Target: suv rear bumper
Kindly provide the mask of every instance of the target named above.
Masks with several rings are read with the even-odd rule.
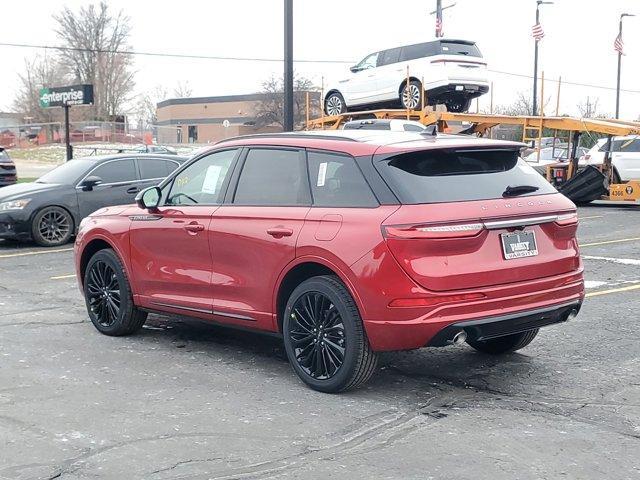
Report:
[[[581,269],[567,274],[492,288],[483,291],[489,295],[486,299],[453,303],[432,309],[404,308],[386,308],[386,319],[364,318],[364,325],[372,348],[376,351],[408,350],[441,344],[439,335],[448,335],[448,328],[454,328],[459,333],[462,323],[469,327],[467,334],[472,339],[474,334],[486,335],[495,328],[494,336],[505,335],[564,321],[571,308],[579,308],[584,298],[584,283]],[[491,328],[487,326],[473,330],[474,321],[480,324],[498,323]],[[540,317],[526,318],[539,313]],[[558,313],[552,315],[548,312]]]
[[[455,336],[463,330],[468,338],[477,341],[486,340],[507,335],[520,333],[567,321],[569,317],[577,315],[583,302],[579,300],[564,304],[540,309],[480,319],[454,323],[444,328],[428,342],[427,347],[437,347],[451,345]]]
[[[448,99],[454,97],[461,97],[469,99],[475,98],[481,96],[489,91],[489,86],[485,84],[466,81],[456,81],[452,79],[444,85],[433,88],[429,88],[427,94],[428,101],[439,101],[442,99]],[[463,90],[459,90],[461,86]]]

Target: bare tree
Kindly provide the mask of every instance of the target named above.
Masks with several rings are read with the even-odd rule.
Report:
[[[258,126],[277,125],[284,128],[284,84],[283,79],[272,76],[262,84],[262,91],[264,95],[264,99],[259,102],[256,111],[256,123]],[[310,91],[309,112],[311,118],[316,117],[320,111],[320,95],[318,89],[309,78],[295,76],[294,79],[294,125],[298,128],[302,127],[306,118],[306,94]]]
[[[137,124],[147,128],[157,123],[157,104],[169,97],[168,91],[165,87],[158,85],[150,90],[140,94],[137,99],[134,110],[136,116]]]
[[[597,112],[598,108],[599,98],[595,98],[593,101],[588,95],[585,101],[578,104],[577,107],[581,117],[586,118],[594,118],[598,116]]]
[[[174,96],[178,98],[188,98],[192,96],[192,89],[188,81],[186,81],[183,83],[179,81],[174,89]]]
[[[111,13],[106,2],[102,0],[97,6],[93,4],[81,7],[76,13],[67,7],[53,17],[57,24],[56,33],[65,46],[73,48],[73,50],[66,50],[61,54],[63,62],[70,72],[74,81],[94,84],[95,116],[103,120],[119,113],[123,105],[127,100],[134,86],[132,63],[132,56],[113,52],[126,49],[131,30],[129,18],[121,11],[116,14]]]
[[[61,112],[57,109],[42,109],[39,104],[39,90],[44,87],[51,87],[60,86],[68,81],[64,68],[57,58],[38,55],[31,59],[25,59],[25,67],[23,73],[18,74],[19,84],[18,90],[13,102],[13,109],[25,117],[29,117],[32,122],[44,122],[59,121],[61,117]]]

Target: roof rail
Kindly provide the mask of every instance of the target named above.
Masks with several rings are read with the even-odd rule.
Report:
[[[296,133],[298,132],[284,132],[280,133],[266,133],[242,135],[236,136],[221,140],[215,143],[216,145],[227,142],[247,139],[268,138],[282,138],[317,139],[322,139],[338,141],[345,141],[356,142],[359,140],[346,136],[325,134],[304,132]]]

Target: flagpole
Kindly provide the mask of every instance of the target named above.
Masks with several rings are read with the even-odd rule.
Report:
[[[618,119],[619,117],[620,92],[621,82],[621,60],[623,53],[622,31],[623,23],[623,18],[627,16],[634,16],[633,14],[623,13],[620,15],[619,26],[619,31],[618,36],[616,40],[616,49],[618,52],[617,75],[616,100],[615,114],[615,118]],[[617,45],[619,41],[619,49]]]

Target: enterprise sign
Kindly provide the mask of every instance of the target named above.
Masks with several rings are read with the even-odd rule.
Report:
[[[88,105],[93,104],[93,85],[89,84],[62,87],[46,88],[39,89],[39,102],[41,108],[58,107],[68,105]]]

